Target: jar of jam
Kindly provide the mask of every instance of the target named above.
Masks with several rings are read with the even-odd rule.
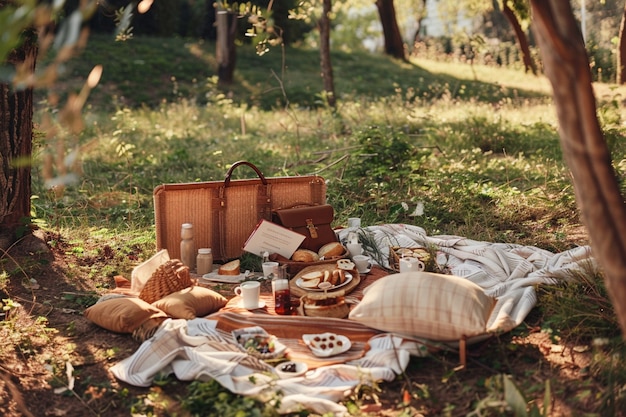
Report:
[[[211,248],[200,248],[197,255],[196,260],[196,273],[199,275],[204,275],[212,272],[213,268],[213,259],[212,252]]]

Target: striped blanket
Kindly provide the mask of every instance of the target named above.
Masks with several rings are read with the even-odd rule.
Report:
[[[149,386],[158,372],[173,372],[180,380],[215,379],[232,392],[257,398],[266,402],[280,400],[276,403],[280,413],[290,413],[305,409],[321,414],[330,412],[338,416],[347,415],[347,409],[339,402],[354,388],[369,381],[391,381],[405,369],[411,355],[424,356],[429,353],[427,346],[437,346],[437,341],[411,340],[375,330],[353,321],[342,319],[271,315],[271,297],[266,297],[266,310],[245,311],[232,302],[223,310],[204,318],[187,321],[169,319],[164,322],[154,336],[142,344],[134,354],[113,366],[111,370],[118,379],[137,386]],[[467,278],[482,287],[486,293],[498,299],[488,325],[488,331],[508,331],[520,324],[537,302],[535,285],[553,283],[573,270],[594,265],[589,247],[581,247],[557,254],[529,246],[482,242],[455,236],[428,236],[421,227],[407,225],[381,225],[361,229],[377,246],[376,253],[389,253],[389,246],[413,247],[430,245],[438,248],[437,262],[455,275]],[[306,362],[312,370],[302,377],[279,379],[272,366],[241,351],[231,336],[231,330],[259,325],[286,345],[289,358]],[[351,350],[330,358],[316,358],[301,341],[302,334],[330,332],[346,335],[352,342]],[[374,269],[349,296],[360,298],[365,287],[387,273],[382,269]],[[389,258],[381,257],[376,260],[383,269],[389,267]],[[339,230],[338,237],[345,241],[349,230]]]

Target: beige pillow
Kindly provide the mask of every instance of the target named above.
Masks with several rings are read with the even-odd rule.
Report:
[[[363,300],[349,313],[349,318],[370,327],[383,331],[424,338],[437,341],[457,341],[465,337],[469,337],[485,333],[486,325],[496,300],[486,294],[479,286],[464,278],[448,275],[424,272],[411,272],[390,275],[380,279],[365,289]]]
[[[99,302],[88,308],[84,311],[84,315],[90,320],[101,327],[114,332],[121,333],[131,333],[146,321],[152,318],[163,317],[168,317],[164,312],[142,300],[136,297],[119,296],[114,298],[109,298]]]
[[[210,289],[199,286],[193,286],[170,294],[152,303],[153,306],[165,312],[171,317],[181,319],[193,319],[200,316],[204,316],[214,312],[220,309],[226,305],[227,299],[220,294]]]

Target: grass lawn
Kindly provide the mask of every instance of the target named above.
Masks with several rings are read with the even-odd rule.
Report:
[[[324,106],[318,51],[301,48],[276,49],[259,58],[249,44],[238,48],[235,83],[227,88],[216,86],[214,44],[186,39],[137,38],[123,44],[95,34],[84,52],[67,64],[57,85],[37,92],[36,122],[38,131],[33,178],[33,215],[57,257],[53,267],[68,284],[55,303],[80,312],[111,287],[114,275],[129,275],[135,265],[155,253],[152,191],[161,183],[221,180],[232,162],[250,160],[268,176],[318,173],[328,181],[328,201],[336,210],[336,226],[344,225],[349,217],[361,217],[363,225],[404,223],[422,226],[429,235],[445,234],[492,242],[516,243],[558,252],[588,243],[585,228],[581,225],[569,174],[561,156],[555,112],[547,80],[512,69],[413,59],[407,64],[377,54],[333,52],[332,57],[338,106],[334,110]],[[623,343],[600,277],[593,276],[567,288],[545,289],[526,324],[475,352],[492,372],[455,372],[454,358],[444,354],[410,363],[411,405],[402,407],[402,381],[381,388],[382,393],[362,392],[349,400],[361,405],[383,397],[387,415],[466,415],[487,400],[503,398],[496,374],[512,374],[530,406],[542,402],[546,381],[552,381],[552,397],[561,416],[580,409],[582,415],[616,415],[624,403]],[[117,401],[136,415],[176,415],[163,401],[178,403],[168,390],[184,396],[187,388],[172,380],[160,381],[162,387],[128,392],[107,381],[92,381],[86,366],[75,396],[99,415],[113,415],[89,388],[97,386],[106,401]],[[53,328],[66,334],[69,326],[82,335],[78,318],[42,327],[23,327],[19,346],[35,344],[31,359],[53,364],[52,381],[63,381],[65,368],[59,349],[74,361],[86,357],[78,339],[47,343],[38,338]],[[625,170],[623,87],[597,84],[598,113],[622,188]],[[93,65],[105,65],[101,83],[90,93],[79,132],[68,132],[60,122],[68,94],[79,90]],[[583,368],[546,359],[556,346],[593,348],[595,340],[610,340]],[[90,346],[98,361],[116,361],[126,357],[134,345],[113,336],[106,346]],[[216,401],[245,406],[209,384],[203,397],[196,391],[198,401]],[[25,276],[5,267],[0,272],[5,292],[11,297],[11,283]],[[24,350],[0,344],[0,358],[17,358]],[[47,265],[21,263],[26,276],[37,276]],[[595,319],[582,323],[570,312],[587,311]],[[565,382],[560,372],[565,368],[575,375]],[[507,415],[495,408],[482,415]],[[518,338],[535,343],[521,346]],[[250,177],[244,169],[237,177]],[[353,415],[367,415],[362,408]]]

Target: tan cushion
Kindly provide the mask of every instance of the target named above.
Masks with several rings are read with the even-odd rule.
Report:
[[[349,318],[365,325],[379,330],[424,338],[437,341],[457,341],[464,337],[469,337],[485,333],[487,321],[495,304],[495,299],[486,295],[479,286],[466,279],[454,276],[424,272],[410,272],[390,275],[380,279],[364,290],[363,300],[349,313]]]
[[[90,320],[101,327],[114,332],[123,333],[131,333],[146,321],[152,318],[163,317],[168,317],[164,312],[144,301],[136,297],[124,297],[108,298],[93,305],[85,310],[84,315]]]
[[[173,293],[159,300],[155,301],[152,305],[165,312],[171,317],[181,319],[192,319],[210,314],[220,309],[226,305],[227,299],[220,294],[210,289],[199,286],[194,286]]]

